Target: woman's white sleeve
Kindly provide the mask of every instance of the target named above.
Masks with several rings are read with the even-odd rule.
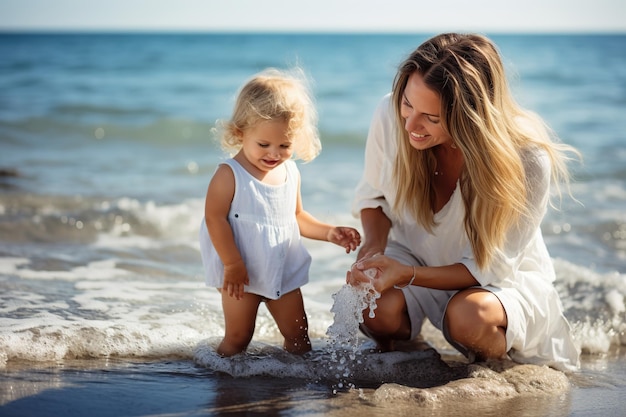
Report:
[[[393,126],[394,120],[389,94],[382,99],[375,111],[371,122],[365,149],[364,169],[361,179],[356,189],[352,207],[352,214],[358,218],[362,209],[381,207],[386,215],[391,218],[390,204],[387,197],[393,186],[389,181],[390,173],[395,156],[395,138],[393,134]]]

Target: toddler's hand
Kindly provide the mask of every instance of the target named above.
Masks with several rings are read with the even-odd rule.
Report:
[[[228,265],[224,265],[224,281],[222,290],[227,292],[228,295],[239,300],[243,297],[245,285],[249,285],[249,279],[244,261],[240,260]]]
[[[361,242],[361,238],[359,233],[355,228],[339,226],[331,228],[329,232],[327,237],[328,241],[343,247],[346,249],[346,253],[353,251],[359,246]]]

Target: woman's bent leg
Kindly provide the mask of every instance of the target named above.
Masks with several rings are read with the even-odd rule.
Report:
[[[363,311],[363,321],[364,332],[375,340],[380,351],[385,352],[394,350],[394,340],[409,340],[411,333],[411,325],[407,310],[404,296],[400,290],[395,289],[391,289],[384,292],[377,301],[377,307],[374,311],[375,315],[372,319],[369,316],[369,307]]]
[[[507,319],[505,310],[497,297],[489,291],[477,288],[472,288],[456,293],[449,302],[445,314],[445,324],[452,339],[476,354],[477,360],[494,359],[503,357],[506,353],[506,336]]]

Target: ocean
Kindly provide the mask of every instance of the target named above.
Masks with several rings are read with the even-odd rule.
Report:
[[[557,271],[556,285],[582,352],[580,373],[564,374],[551,369],[498,363],[481,366],[468,365],[431,327],[424,330],[425,341],[435,348],[386,354],[370,353],[371,344],[358,334],[355,312],[371,301],[366,294],[345,287],[345,274],[355,257],[328,243],[305,241],[313,257],[309,284],[302,288],[314,352],[306,358],[295,358],[280,350],[281,338],[266,308],[260,308],[254,339],[248,353],[232,359],[219,358],[214,350],[224,330],[219,293],[204,285],[197,235],[209,179],[224,155],[211,132],[216,120],[230,116],[237,88],[255,73],[267,67],[287,68],[298,65],[310,76],[319,114],[323,151],[315,161],[300,165],[304,208],[323,221],[360,227],[351,213],[351,200],[363,168],[363,153],[370,117],[380,98],[390,90],[396,67],[405,56],[432,34],[24,34],[0,33],[0,416],[286,415],[404,415],[621,416],[626,386],[626,35],[495,35],[518,102],[542,115],[562,140],[580,149],[584,162],[572,164],[572,195],[557,199],[541,227]]]

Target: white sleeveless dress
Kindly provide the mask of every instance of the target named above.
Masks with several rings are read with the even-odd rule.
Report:
[[[299,171],[294,161],[290,160],[284,162],[287,174],[285,183],[280,185],[271,185],[262,183],[251,175],[235,159],[229,159],[223,162],[232,169],[235,179],[235,191],[228,217],[234,235],[235,241],[247,268],[250,284],[244,287],[246,292],[253,293],[269,299],[278,299],[283,295],[300,287],[307,283],[311,257],[302,242],[295,214],[299,176]],[[222,288],[224,267],[210,239],[206,223],[203,218],[199,235],[201,252],[207,286]]]

